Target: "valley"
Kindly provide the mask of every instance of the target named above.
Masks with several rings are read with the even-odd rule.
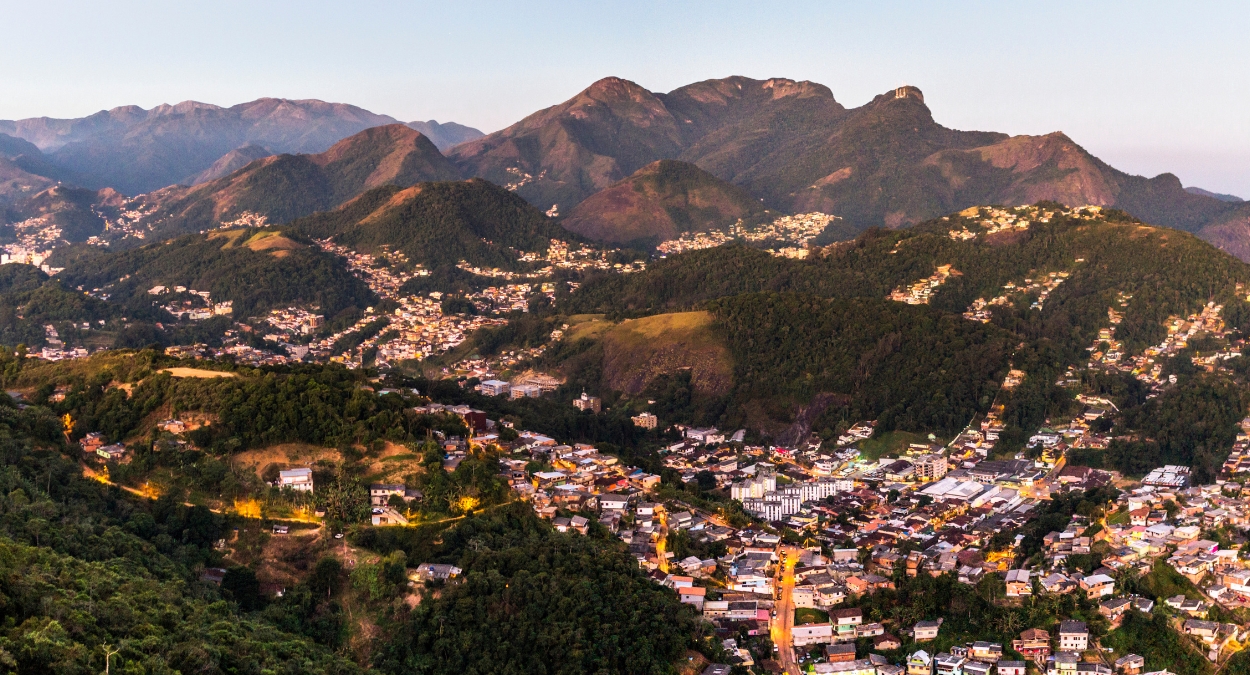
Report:
[[[925,675],[1136,675],[1144,670],[1207,675],[1250,668],[1250,568],[1242,554],[1250,526],[1250,360],[1250,265],[1243,261],[1245,202],[1191,188],[1167,173],[1150,179],[1117,171],[1062,134],[1018,136],[940,126],[917,87],[901,86],[847,109],[820,83],[727,77],[658,93],[613,76],[489,135],[452,122],[404,122],[344,104],[266,98],[226,109],[205,104],[113,109],[85,119],[0,122],[0,498],[0,667],[19,672],[611,673]]]

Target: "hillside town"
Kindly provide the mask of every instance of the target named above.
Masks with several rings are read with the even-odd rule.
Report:
[[[828,225],[841,218],[828,214],[814,212],[789,216],[780,216],[769,222],[756,225],[747,225],[741,220],[724,230],[714,229],[699,232],[683,233],[678,239],[662,241],[656,248],[661,257],[691,251],[717,247],[737,240],[764,246],[769,252],[779,256],[795,258],[806,258],[809,243],[827,229]]]
[[[831,449],[813,441],[796,448],[749,446],[715,429],[677,428],[683,438],[665,448],[663,465],[674,481],[705,484],[741,506],[748,517],[674,497],[661,476],[628,465],[590,445],[572,444],[524,430],[505,449],[501,469],[515,492],[560,531],[584,534],[601,527],[622,540],[654,582],[670,588],[723,634],[730,667],[779,666],[788,672],[901,674],[1066,672],[1141,673],[1141,655],[1100,648],[1097,640],[1132,615],[1168,615],[1172,629],[1211,662],[1222,663],[1242,648],[1250,618],[1250,564],[1226,535],[1250,527],[1250,491],[1222,478],[1209,485],[1192,485],[1187,467],[1162,466],[1135,484],[1102,471],[1065,463],[1065,453],[1089,434],[1075,419],[1066,429],[1038,434],[1030,443],[1049,450],[1038,460],[965,460],[958,442],[913,444],[897,455],[868,459],[857,448],[874,433],[870,421],[851,426]],[[871,596],[920,576],[948,576],[971,589],[991,584],[1004,589],[999,603],[1008,608],[1034,597],[1079,597],[1093,609],[1076,616],[1055,615],[1053,624],[1017,627],[1018,639],[987,641],[966,627],[952,628],[940,616],[920,617],[905,625],[875,612]],[[1065,494],[1093,494],[1114,484],[1123,487],[1092,513],[1070,513],[1057,529],[1038,533],[1037,550],[1030,549],[1031,525],[1052,512],[1054,500]],[[1140,593],[1157,577],[1171,579],[1178,594],[1157,599]],[[426,409],[470,414],[474,411],[434,405]],[[1082,420],[1107,403],[1093,400]]]

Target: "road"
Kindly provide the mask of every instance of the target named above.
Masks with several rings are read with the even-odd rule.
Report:
[[[771,638],[778,651],[778,656],[784,675],[798,675],[802,672],[794,654],[792,633],[795,609],[793,601],[793,591],[795,583],[794,569],[797,562],[800,548],[783,546],[777,551],[780,557],[776,582],[776,590],[777,598],[775,604],[776,618],[772,621]]]

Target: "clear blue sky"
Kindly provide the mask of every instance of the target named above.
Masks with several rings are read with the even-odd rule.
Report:
[[[826,84],[844,105],[857,106],[902,82],[921,87],[937,121],[950,127],[1036,134],[1060,130],[1118,168],[1148,176],[1172,170],[1185,184],[1250,197],[1250,2],[708,2],[333,2],[61,2],[42,0],[4,3],[4,39],[0,41],[0,118],[73,117],[128,103],[145,107],[191,99],[229,106],[265,95],[349,102],[396,118],[452,120],[492,131],[567,98],[602,76],[618,75],[660,92],[703,79],[733,75],[808,79]]]

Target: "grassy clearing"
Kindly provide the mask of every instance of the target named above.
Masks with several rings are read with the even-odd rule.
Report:
[[[237,377],[236,373],[231,372],[182,367],[174,367],[160,370],[159,372],[167,373],[176,378],[196,378],[209,379],[227,377]]]
[[[816,623],[825,623],[829,621],[829,616],[827,612],[813,608],[795,608],[794,625],[800,625]]]
[[[895,455],[904,452],[910,443],[926,443],[930,442],[926,435],[908,432],[896,431],[891,431],[861,442],[858,446],[862,457],[873,460],[889,455]]]
[[[713,317],[707,312],[685,312],[659,315],[622,322],[603,333],[605,377],[612,387],[633,394],[638,393],[657,376],[690,368],[693,386],[700,392],[718,394],[728,391],[731,384],[733,369],[732,357],[714,327]]]

